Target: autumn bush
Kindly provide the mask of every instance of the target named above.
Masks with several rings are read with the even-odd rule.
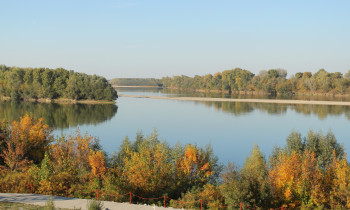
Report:
[[[110,191],[115,189],[115,192],[132,192],[137,195],[144,198],[156,198],[166,195],[172,198],[179,198],[181,194],[191,190],[193,186],[201,187],[208,183],[212,182],[216,180],[214,170],[221,170],[216,158],[209,147],[205,149],[199,148],[195,145],[177,145],[170,147],[167,143],[160,140],[156,131],[146,137],[139,133],[133,143],[127,138],[125,138],[118,153],[114,154],[111,158],[109,172],[105,178],[104,182]],[[133,199],[137,202],[145,202],[143,199],[136,197]],[[145,201],[150,204],[157,203],[157,199]],[[110,183],[116,183],[115,185]]]
[[[0,186],[1,192],[12,193],[21,193],[19,192],[25,193],[29,193],[30,191],[30,185],[32,181],[30,176],[27,172],[9,171],[1,171],[0,176]]]
[[[129,192],[133,193],[132,202],[150,204],[163,205],[163,196],[167,196],[166,205],[178,208],[185,208],[196,209],[201,207],[211,209],[223,209],[226,205],[237,209],[241,204],[257,209],[264,209],[284,207],[288,208],[319,209],[333,209],[350,208],[350,167],[343,147],[331,132],[325,133],[311,131],[303,138],[300,133],[294,131],[288,136],[285,147],[273,149],[268,161],[257,145],[253,146],[251,154],[247,157],[243,167],[238,167],[232,162],[224,170],[210,146],[202,147],[192,144],[171,146],[159,138],[156,130],[147,137],[138,132],[133,142],[127,136],[120,146],[118,151],[108,156],[103,150],[97,139],[86,134],[82,135],[78,130],[70,135],[64,136],[54,139],[51,133],[51,129],[45,124],[43,119],[35,119],[27,115],[18,121],[10,122],[0,121],[0,192],[16,192],[28,193],[32,190],[36,193],[60,195],[64,196],[68,190],[70,196],[85,198],[95,198],[98,190],[100,199],[122,202],[129,202]],[[142,198],[160,198],[151,200]]]
[[[223,179],[222,192],[227,203],[231,205],[239,203],[244,203],[256,208],[277,208],[283,206],[289,208],[303,208],[307,209],[324,208],[348,208],[350,196],[349,170],[350,168],[345,155],[343,146],[338,143],[331,131],[324,135],[320,132],[310,131],[306,137],[302,138],[301,134],[293,131],[287,139],[287,145],[283,148],[275,148],[270,157],[268,164],[257,146],[254,147],[251,156],[248,157],[242,169],[235,167],[231,164],[223,175]]]
[[[205,209],[224,209],[225,203],[225,199],[221,192],[220,187],[211,184],[207,184],[202,187],[197,187],[195,186],[190,190],[185,193],[182,193],[181,197],[177,200],[172,200],[170,201],[170,205],[176,208],[195,209],[199,209],[201,206]]]

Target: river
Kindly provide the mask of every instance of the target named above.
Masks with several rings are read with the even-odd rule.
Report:
[[[54,129],[54,136],[68,135],[78,129],[83,133],[87,133],[98,138],[105,151],[110,154],[118,149],[123,139],[127,136],[133,140],[138,132],[142,132],[147,136],[157,129],[160,138],[172,145],[179,142],[183,144],[191,143],[199,146],[212,145],[214,152],[222,163],[233,162],[241,166],[250,152],[254,144],[258,144],[267,158],[273,147],[285,145],[285,140],[292,130],[301,132],[304,137],[310,129],[325,133],[330,130],[334,133],[339,142],[343,143],[348,153],[350,146],[350,141],[348,141],[348,134],[350,118],[350,106],[310,105],[265,104],[261,103],[185,101],[120,97],[115,105],[75,105],[45,104],[24,102],[18,103],[0,102],[0,117],[9,120],[14,120],[27,113],[37,117],[43,117],[48,124]],[[166,96],[190,96],[189,94],[173,93],[156,89],[118,88],[118,94],[135,95]],[[208,96],[198,93],[201,98]]]

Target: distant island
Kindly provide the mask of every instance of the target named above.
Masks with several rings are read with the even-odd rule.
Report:
[[[247,94],[261,94],[276,95],[280,94],[321,95],[341,95],[350,96],[350,70],[344,75],[339,72],[330,73],[323,69],[320,70],[313,74],[310,72],[299,72],[287,78],[287,71],[282,69],[271,69],[267,71],[263,70],[257,76],[248,70],[237,68],[235,69],[218,72],[213,75],[209,74],[202,76],[197,75],[193,77],[182,75],[170,77],[164,77],[161,79],[134,79],[128,78],[111,80],[111,83],[122,86],[142,86],[146,84],[149,85],[162,87],[172,89],[184,90],[202,92],[213,92],[240,93]]]
[[[113,86],[121,87],[122,86],[140,86],[157,87],[162,87],[162,83],[160,79],[150,78],[116,78],[109,81]]]
[[[9,67],[2,65],[0,67],[0,95],[2,99],[20,100],[46,102],[51,102],[51,101],[68,103],[72,102],[87,103],[109,103],[118,98],[116,90],[112,87],[104,77],[93,75],[89,75],[66,70],[62,68],[55,69],[43,68],[31,68]]]

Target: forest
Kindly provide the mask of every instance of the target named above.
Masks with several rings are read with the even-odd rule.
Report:
[[[276,146],[267,159],[256,144],[254,145],[243,166],[239,167],[232,162],[225,166],[219,162],[210,145],[203,148],[192,144],[171,146],[159,138],[156,130],[148,136],[138,133],[135,140],[125,137],[117,152],[110,154],[104,152],[98,141],[87,134],[83,135],[78,131],[68,136],[53,137],[52,131],[42,118],[36,119],[26,114],[17,121],[0,123],[0,192],[32,192],[46,194],[64,195],[66,192],[75,197],[88,198],[94,197],[97,189],[107,193],[101,195],[100,200],[112,200],[120,202],[129,202],[129,196],[109,196],[113,195],[124,195],[130,192],[140,197],[133,197],[132,203],[141,203],[163,205],[162,201],[141,199],[166,196],[173,199],[166,201],[168,206],[179,208],[200,208],[199,198],[203,200],[203,208],[223,209],[227,206],[236,206],[240,203],[254,209],[286,208],[323,209],[337,209],[350,207],[350,167],[343,146],[339,144],[331,131],[325,134],[310,130],[305,138],[298,132],[292,131],[286,140],[286,145],[280,148]]]
[[[104,77],[93,75],[89,75],[66,70],[62,68],[55,69],[43,68],[30,68],[8,67],[4,65],[0,65],[0,96],[10,97],[13,100],[42,99],[61,99],[59,98],[78,100],[115,100],[118,96],[115,90]]]
[[[161,82],[164,87],[185,90],[203,90],[231,92],[235,92],[248,91],[257,93],[259,92],[273,95],[280,94],[316,94],[350,94],[350,69],[344,76],[341,72],[330,73],[323,69],[320,70],[313,74],[310,72],[299,72],[294,75],[290,75],[287,79],[287,71],[282,69],[273,69],[260,71],[259,74],[255,75],[248,70],[237,68],[223,71],[213,74],[215,75],[209,74],[202,76],[197,75],[193,77],[185,76],[185,75],[169,77],[162,77]]]

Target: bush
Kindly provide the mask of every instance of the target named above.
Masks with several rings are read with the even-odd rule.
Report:
[[[54,201],[52,197],[50,197],[46,202],[46,204],[45,209],[50,210],[55,210],[55,206]]]
[[[103,203],[99,201],[93,200],[89,200],[91,201],[88,201],[87,205],[87,209],[90,210],[101,210],[105,207],[103,207]]]

